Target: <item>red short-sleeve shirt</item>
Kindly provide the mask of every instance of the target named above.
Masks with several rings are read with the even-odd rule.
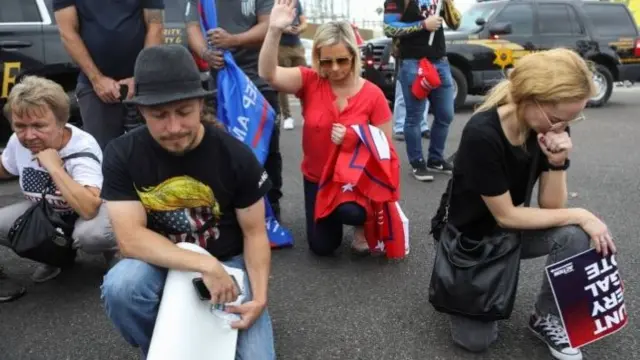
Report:
[[[328,80],[319,76],[318,72],[306,67],[299,67],[302,77],[302,88],[295,94],[301,100],[302,114],[304,119],[302,139],[303,157],[301,168],[303,175],[308,181],[319,182],[325,164],[328,159],[331,139],[332,124],[339,123],[348,126],[357,124],[378,126],[391,120],[392,114],[382,90],[372,83],[366,80],[360,91],[348,99],[348,104],[340,114],[334,103],[337,99]]]

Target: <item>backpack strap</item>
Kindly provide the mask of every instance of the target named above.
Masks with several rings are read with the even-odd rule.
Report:
[[[85,157],[90,158],[94,160],[99,163],[101,163],[101,162],[98,157],[94,154],[90,152],[77,152],[79,153],[74,153],[67,156],[61,158],[63,162],[67,162],[66,161],[71,159]]]

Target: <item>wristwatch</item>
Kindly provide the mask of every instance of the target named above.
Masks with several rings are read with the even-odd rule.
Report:
[[[569,168],[570,164],[570,160],[568,159],[566,159],[564,164],[560,166],[555,166],[551,164],[548,165],[548,169],[551,171],[565,171]]]

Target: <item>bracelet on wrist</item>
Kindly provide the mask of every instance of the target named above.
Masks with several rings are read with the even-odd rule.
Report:
[[[551,171],[565,171],[569,168],[570,164],[570,160],[568,159],[566,159],[563,165],[557,165],[549,164],[548,166],[548,170]]]

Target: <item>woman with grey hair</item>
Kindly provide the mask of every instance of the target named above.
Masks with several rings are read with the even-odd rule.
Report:
[[[45,194],[49,204],[69,222],[75,222],[72,236],[75,245],[90,253],[105,253],[107,260],[111,259],[117,248],[111,232],[106,210],[101,207],[100,191],[103,179],[101,166],[102,152],[96,140],[88,133],[68,123],[70,109],[68,96],[60,85],[50,80],[34,76],[28,76],[14,86],[8,97],[5,111],[14,132],[10,138],[0,158],[0,178],[18,177],[21,190],[26,200],[5,207],[0,209],[0,244],[7,245],[9,231],[16,220]],[[33,274],[32,281],[43,282],[58,276],[62,269],[43,264]]]
[[[270,16],[270,26],[261,49],[259,61],[259,75],[278,91],[296,95],[301,101],[304,121],[302,142],[303,154],[302,169],[304,185],[307,237],[310,248],[315,254],[323,256],[330,255],[340,246],[342,239],[342,225],[355,226],[352,250],[358,254],[368,254],[369,250],[364,234],[363,225],[367,216],[365,208],[355,202],[343,202],[329,216],[316,221],[314,215],[319,181],[330,154],[327,144],[330,141],[337,145],[341,145],[349,126],[354,125],[372,125],[381,129],[387,138],[391,140],[391,112],[383,93],[377,86],[361,77],[361,59],[353,30],[348,22],[330,22],[319,27],[315,35],[312,50],[312,68],[300,67],[288,68],[278,67],[278,45],[284,29],[291,24],[295,16],[295,0],[276,0]]]

